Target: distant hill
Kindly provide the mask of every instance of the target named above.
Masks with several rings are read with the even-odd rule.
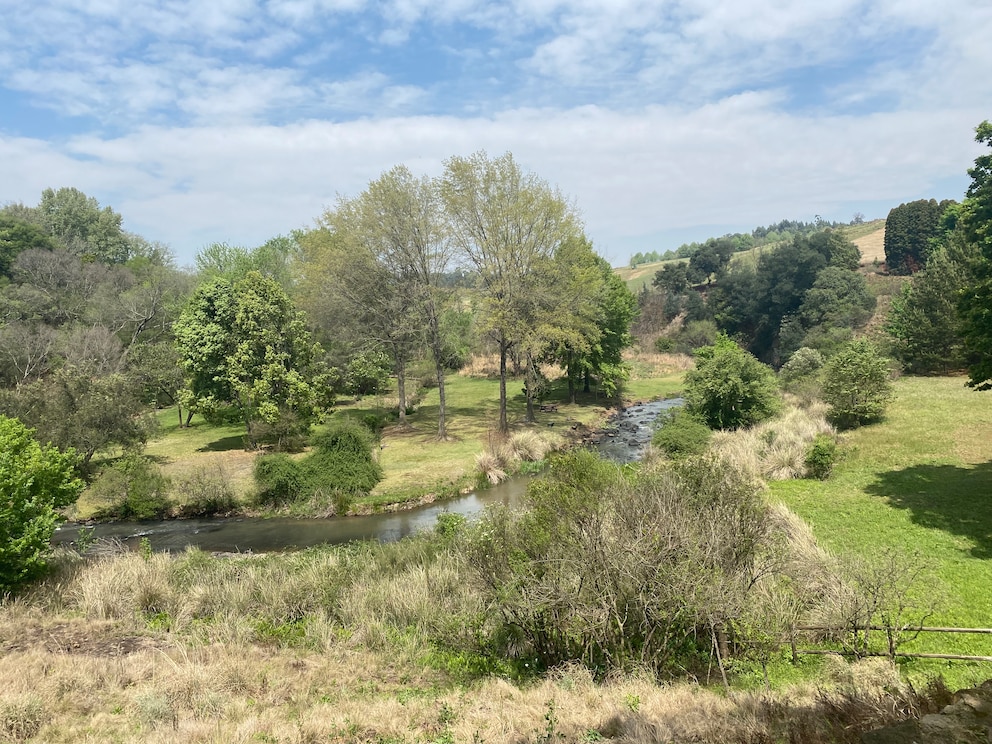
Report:
[[[885,218],[859,224],[834,228],[857,245],[862,254],[861,265],[870,264],[876,260],[880,263],[885,261],[884,250]],[[645,286],[651,286],[655,273],[668,263],[689,260],[685,258],[680,258],[637,265],[634,269],[628,266],[614,268],[615,272],[623,279],[629,289],[637,295]],[[746,257],[754,258],[762,252],[775,249],[781,242],[757,247],[734,254],[733,260],[746,260]]]

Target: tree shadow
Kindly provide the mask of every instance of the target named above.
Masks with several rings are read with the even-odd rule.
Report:
[[[218,439],[208,443],[201,447],[197,448],[196,452],[218,452],[244,449],[244,435],[233,435]]]
[[[973,544],[970,552],[974,557],[982,559],[992,558],[992,463],[984,463],[973,467],[963,467],[948,465],[920,465],[878,474],[875,481],[866,488],[866,493],[884,497],[895,507],[910,510],[912,521],[921,526],[940,530],[969,539]]]

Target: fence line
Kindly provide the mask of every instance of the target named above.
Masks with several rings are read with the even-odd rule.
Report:
[[[992,656],[899,652],[895,651],[895,642],[894,633],[898,631],[944,633],[964,633],[992,635],[992,628],[967,628],[920,626],[912,626],[899,628],[871,625],[855,628],[847,627],[813,626],[794,626],[790,635],[790,641],[793,663],[797,662],[797,655],[830,655],[868,657],[880,657],[927,658],[972,661],[992,662]],[[882,631],[886,633],[889,647],[888,652],[823,650],[813,649],[797,649],[795,634],[800,631]]]

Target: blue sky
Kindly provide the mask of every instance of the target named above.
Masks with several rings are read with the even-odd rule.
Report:
[[[992,115],[992,5],[986,0],[733,0],[216,0],[37,0],[31,3],[0,1],[0,202],[37,203],[44,187],[75,186],[124,215],[125,228],[170,245],[182,263],[190,262],[198,249],[214,240],[249,246],[311,223],[341,195],[354,196],[389,167],[403,162],[416,173],[438,174],[449,156],[512,151],[517,160],[573,199],[598,250],[618,265],[633,253],[786,219],[884,217],[890,207],[918,198],[960,198],[967,184],[966,169],[978,152],[973,127]]]

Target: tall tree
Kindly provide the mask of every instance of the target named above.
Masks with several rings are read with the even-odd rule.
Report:
[[[468,157],[453,157],[446,162],[442,183],[442,195],[452,226],[454,241],[477,271],[483,314],[483,325],[497,343],[500,362],[500,395],[499,428],[502,433],[508,431],[506,383],[508,354],[512,348],[526,338],[534,305],[532,293],[539,285],[532,280],[539,264],[550,259],[558,246],[579,233],[579,221],[574,211],[561,194],[535,175],[524,172],[509,153],[492,159],[483,151]]]
[[[251,270],[236,283],[220,277],[209,281],[195,292],[175,325],[176,341],[181,364],[187,375],[186,406],[208,415],[219,408],[232,407],[246,426],[246,446],[253,448],[266,436],[274,437],[279,445],[284,437],[295,437],[307,432],[311,424],[323,411],[329,395],[320,347],[313,343],[305,319],[276,281]]]
[[[61,188],[57,190],[44,189],[38,209],[50,234],[73,254],[105,263],[123,263],[129,258],[131,248],[128,236],[122,229],[122,217],[108,206],[101,208],[97,200],[74,188]]]
[[[973,264],[973,279],[961,294],[959,305],[965,349],[969,357],[969,385],[979,390],[992,390],[992,154],[987,153],[976,158],[974,166],[968,172],[972,179],[966,194],[966,200],[962,208],[958,223],[963,231],[965,239],[977,247],[979,254]],[[976,141],[992,148],[992,123],[984,121],[976,128]]]
[[[892,273],[901,274],[911,274],[922,269],[926,264],[932,248],[932,240],[940,235],[941,217],[946,208],[954,202],[947,199],[938,203],[935,199],[921,199],[892,208],[887,216],[884,240],[884,249],[887,266]]]

